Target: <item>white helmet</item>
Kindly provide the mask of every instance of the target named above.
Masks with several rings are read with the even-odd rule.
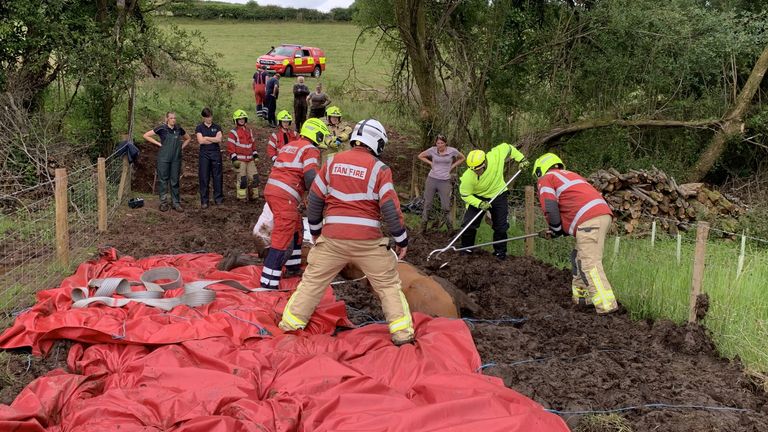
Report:
[[[355,141],[368,147],[373,151],[376,156],[380,155],[388,141],[387,133],[383,125],[378,121],[374,119],[368,119],[360,121],[356,124],[350,138],[351,143]]]

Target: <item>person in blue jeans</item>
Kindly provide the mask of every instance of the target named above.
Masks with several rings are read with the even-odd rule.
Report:
[[[196,137],[200,147],[199,156],[199,187],[201,203],[201,208],[206,209],[209,205],[209,188],[212,177],[213,183],[214,202],[217,206],[222,203],[224,198],[223,189],[222,161],[220,143],[222,139],[222,130],[220,126],[213,122],[213,115],[211,109],[207,107],[202,110],[201,115],[203,120],[195,129]]]
[[[167,112],[165,122],[159,126],[146,132],[143,136],[145,140],[159,147],[157,159],[157,184],[160,201],[160,211],[168,211],[172,205],[174,211],[183,212],[180,202],[180,193],[179,186],[181,170],[182,150],[189,144],[191,137],[176,122],[176,112]],[[169,189],[173,204],[168,204],[168,193]],[[157,135],[161,141],[154,139],[152,135]]]

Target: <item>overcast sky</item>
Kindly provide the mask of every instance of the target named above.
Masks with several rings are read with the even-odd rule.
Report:
[[[260,5],[275,5],[284,7],[317,9],[326,12],[333,8],[340,7],[349,7],[353,2],[353,0],[255,0]],[[248,0],[216,0],[231,3],[247,3]]]

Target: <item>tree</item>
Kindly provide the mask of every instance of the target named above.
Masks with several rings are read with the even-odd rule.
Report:
[[[687,0],[674,0],[661,5],[655,2],[615,0],[598,4],[589,14],[582,14],[571,21],[566,21],[565,26],[582,25],[593,30],[588,38],[580,38],[564,52],[546,52],[545,57],[532,58],[532,67],[540,69],[539,75],[545,77],[535,87],[534,98],[520,97],[521,110],[544,113],[554,128],[527,132],[522,142],[532,150],[564,135],[607,125],[638,128],[680,127],[709,128],[715,131],[709,145],[691,165],[690,179],[700,180],[712,169],[730,137],[743,132],[745,117],[762,79],[765,65],[755,60],[768,42],[766,15],[720,8]]]
[[[7,18],[0,27],[4,42],[0,48],[0,83],[5,91],[23,89],[22,106],[34,112],[42,109],[45,92],[56,79],[61,80],[61,88],[73,91],[65,112],[75,97],[85,98],[87,108],[87,135],[97,143],[96,153],[107,155],[112,152],[114,144],[113,111],[135,81],[149,74],[154,77],[165,75],[196,84],[205,76],[206,82],[214,91],[232,90],[231,78],[218,68],[213,57],[207,55],[186,33],[177,31],[163,32],[145,15],[156,7],[154,2],[147,0],[126,0],[122,1],[102,0],[52,0],[45,2],[26,0],[13,0],[0,4],[0,10]]]
[[[393,0],[386,2],[360,0],[356,20],[366,30],[380,32],[384,45],[397,59],[392,89],[412,103],[421,120],[422,146],[430,145],[433,131],[449,129],[454,136],[480,147],[513,136],[532,154],[546,145],[556,145],[561,137],[608,126],[676,130],[712,128],[716,133],[711,145],[696,159],[690,157],[688,169],[695,165],[693,177],[700,178],[713,167],[728,139],[745,124],[761,80],[744,78],[762,69],[755,60],[768,41],[768,21],[765,6],[753,7],[740,0],[672,0],[661,3],[651,0],[555,1],[457,1]]]
[[[710,171],[725,150],[727,142],[734,138],[742,139],[745,129],[745,116],[761,84],[768,69],[768,46],[767,44],[752,70],[746,83],[739,93],[734,105],[723,118],[720,129],[712,138],[706,149],[702,154],[693,168],[689,180],[694,181],[699,181]]]
[[[395,0],[383,1],[356,1],[357,13],[354,17],[364,30],[381,32],[385,47],[395,56],[395,68],[392,74],[392,88],[394,93],[413,103],[413,108],[417,115],[422,136],[422,148],[431,145],[436,134],[441,131],[452,137],[479,146],[491,137],[488,128],[471,128],[473,120],[489,118],[491,109],[487,95],[488,85],[494,72],[513,64],[516,56],[525,44],[523,36],[529,27],[537,25],[534,17],[540,14],[545,1],[525,2],[506,0],[491,2],[475,0],[455,0],[442,2],[425,0]]]

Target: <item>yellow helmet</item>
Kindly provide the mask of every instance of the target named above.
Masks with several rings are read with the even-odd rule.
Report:
[[[303,123],[300,133],[301,136],[305,137],[311,141],[316,145],[320,145],[330,133],[328,128],[323,121],[317,118],[311,118]]]
[[[547,173],[548,170],[553,166],[558,164],[565,168],[565,166],[561,159],[553,153],[546,153],[540,157],[536,160],[533,166],[533,176],[540,177]]]
[[[326,109],[326,116],[331,117],[342,117],[342,113],[339,107],[335,106],[331,106]]]
[[[247,122],[248,117],[247,113],[243,110],[241,109],[237,109],[233,114],[233,120],[236,122],[238,119],[245,118]]]
[[[292,117],[288,111],[286,110],[282,110],[277,114],[276,119],[278,121],[287,121],[291,122],[292,121]]]
[[[466,161],[468,167],[473,171],[478,169],[486,160],[486,155],[484,151],[480,150],[471,150],[467,156]]]

